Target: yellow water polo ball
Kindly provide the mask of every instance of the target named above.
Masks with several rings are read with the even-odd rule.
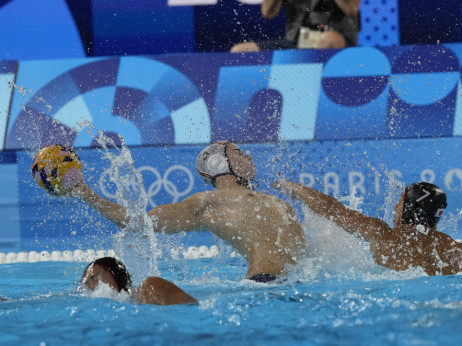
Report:
[[[40,150],[36,155],[32,165],[32,175],[37,184],[48,193],[54,196],[60,196],[70,191],[80,180],[82,176],[82,164],[76,152],[71,148],[60,145],[50,145]]]

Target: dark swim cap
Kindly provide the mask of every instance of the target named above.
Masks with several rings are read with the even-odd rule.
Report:
[[[405,187],[403,211],[403,224],[422,224],[433,228],[439,222],[444,210],[447,206],[446,195],[439,187],[433,184],[425,182],[418,182]]]
[[[132,285],[132,281],[127,269],[121,261],[116,259],[112,257],[104,257],[96,260],[90,263],[85,270],[83,276],[85,276],[85,273],[90,266],[95,264],[103,266],[106,269],[110,271],[114,278],[118,287],[119,292],[122,290],[128,291]]]

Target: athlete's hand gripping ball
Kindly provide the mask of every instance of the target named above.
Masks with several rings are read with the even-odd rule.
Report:
[[[82,177],[82,165],[76,152],[71,148],[59,145],[50,145],[40,150],[37,154],[32,165],[32,175],[37,184],[49,194],[55,196],[61,196],[66,194],[71,191],[74,186],[78,184]]]

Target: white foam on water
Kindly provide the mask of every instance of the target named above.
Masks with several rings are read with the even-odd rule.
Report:
[[[414,268],[400,272],[390,270],[375,263],[370,251],[369,243],[363,240],[359,235],[349,233],[330,220],[318,215],[308,208],[303,206],[304,219],[302,224],[307,238],[307,254],[297,266],[292,277],[302,281],[317,280],[322,277],[359,278],[364,281],[383,280],[395,280],[410,279],[426,275],[422,268]],[[386,221],[391,225],[393,218],[393,208],[399,199],[403,187],[401,183],[395,179],[393,174],[387,174],[389,178],[389,188],[385,201],[384,212]],[[339,199],[351,209],[361,212],[362,197],[348,196]]]
[[[110,287],[109,285],[102,282],[99,282],[95,289],[91,290],[83,288],[81,292],[84,295],[93,298],[106,298],[114,300],[119,302],[126,303],[133,303],[132,298],[128,292],[124,291],[118,292]]]
[[[333,222],[322,217],[316,214],[307,208],[304,208],[304,218],[303,225],[307,239],[307,254],[297,267],[298,276],[305,279],[315,279],[321,276],[348,276],[355,275],[366,272],[375,272],[380,271],[380,267],[376,265],[368,249],[368,244],[363,241],[358,237],[348,233],[342,229]]]

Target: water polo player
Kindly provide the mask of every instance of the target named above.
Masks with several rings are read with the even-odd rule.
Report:
[[[199,155],[196,162],[199,173],[205,182],[214,186],[216,190],[200,192],[188,197],[181,202],[163,205],[155,208],[148,213],[153,222],[153,227],[156,232],[177,233],[185,231],[194,231],[209,230],[235,248],[249,262],[246,278],[261,282],[271,281],[283,274],[288,266],[295,263],[305,248],[304,232],[297,220],[295,213],[289,204],[274,196],[254,191],[252,181],[256,176],[255,166],[250,155],[245,154],[233,142],[220,142],[209,145]],[[123,229],[131,218],[124,207],[109,201],[94,192],[82,180],[72,192],[72,195],[81,199],[93,207],[102,215]]]
[[[130,275],[122,262],[112,257],[104,257],[91,262],[86,268],[82,276],[80,284],[76,291],[82,291],[86,289],[95,290],[100,283],[106,284],[112,289],[118,292],[125,291],[132,297],[135,302],[146,304],[165,305],[169,305],[193,303],[197,302],[197,300],[172,283],[164,279],[157,277],[149,277],[142,282],[139,287],[135,287],[132,283]]]
[[[300,200],[316,213],[333,221],[344,230],[353,234],[357,234],[370,243],[370,250],[377,264],[399,271],[406,270],[411,268],[420,267],[429,275],[445,275],[458,273],[462,268],[462,245],[444,233],[437,231],[436,226],[447,205],[445,193],[437,186],[429,183],[423,182],[414,183],[406,187],[395,207],[394,220],[394,225],[392,229],[382,220],[370,217],[348,208],[334,198],[308,187],[284,180],[275,181],[274,187],[296,200]]]

